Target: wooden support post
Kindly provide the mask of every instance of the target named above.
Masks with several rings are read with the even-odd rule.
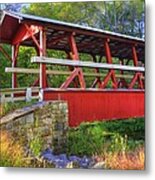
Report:
[[[109,70],[109,72],[102,83],[101,88],[105,88],[110,78],[111,77],[113,85],[114,86],[112,87],[116,89],[117,87],[117,83],[115,75],[115,71],[113,70]],[[106,39],[104,42],[104,46],[106,55],[106,59],[108,64],[112,64],[112,58],[110,49],[109,44],[109,39]]]
[[[40,48],[40,45],[35,36],[35,34],[39,33],[40,28],[39,26],[24,24],[20,24],[20,25],[17,32],[14,36],[12,40],[12,46],[13,44],[12,52],[13,50],[12,59],[13,59],[12,63],[12,67],[15,67],[16,65],[16,57],[17,55],[16,48],[18,48],[19,44],[24,41],[28,39],[28,38],[32,38],[32,40],[33,40],[35,44],[38,49],[38,51],[37,55],[40,55],[41,52],[43,56],[42,48]],[[16,73],[13,73],[12,78],[12,87],[16,87],[17,85],[16,77]]]
[[[121,80],[118,82],[118,87],[122,88],[126,87],[124,88],[128,88],[128,85],[124,77],[123,78],[124,72],[123,70],[120,70],[120,74],[123,76],[119,79]],[[120,65],[124,65],[124,60],[122,59],[120,59]]]
[[[12,45],[12,68],[16,67],[17,63],[17,59],[19,48],[19,44],[15,45]],[[12,74],[12,88],[17,88],[17,76],[15,72],[13,73]]]
[[[45,29],[42,28],[40,31],[40,57],[45,56],[46,56],[46,34]],[[46,65],[41,63],[40,64],[40,88],[46,88]]]
[[[112,58],[110,49],[109,44],[109,39],[106,39],[104,42],[104,44],[106,56],[107,63],[112,64]]]
[[[38,77],[31,85],[31,87],[39,86],[40,80],[40,72],[38,73]],[[40,56],[40,50],[37,45],[35,45],[35,49],[37,56]]]
[[[73,60],[78,60],[79,62],[78,48],[77,50],[76,42],[74,37],[74,33],[72,33],[69,37],[69,42],[73,56]],[[83,74],[82,69],[78,67],[79,68],[75,68],[77,72],[81,88],[84,88],[85,90],[86,86]]]
[[[132,46],[132,50],[133,58],[134,66],[138,66],[138,59],[135,46]]]

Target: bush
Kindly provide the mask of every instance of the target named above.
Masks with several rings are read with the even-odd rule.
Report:
[[[90,156],[96,154],[100,154],[103,152],[125,152],[136,149],[136,148],[144,145],[145,128],[144,119],[130,119],[132,120],[127,120],[111,122],[103,122],[85,123],[80,125],[78,129],[70,129],[68,134],[67,151],[68,154],[83,155],[88,155]]]
[[[85,155],[92,155],[93,153],[100,152],[104,143],[103,131],[102,131],[101,127],[96,124],[94,127],[90,125],[91,126],[83,124],[79,127],[80,128],[76,130],[74,129],[70,129],[68,135],[68,143],[67,141],[68,153],[70,154]]]

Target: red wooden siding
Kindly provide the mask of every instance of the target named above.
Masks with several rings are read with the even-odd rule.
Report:
[[[120,119],[138,117],[143,117],[144,115],[144,91],[113,91],[109,90],[103,91],[86,91],[88,90],[83,91],[79,90],[75,91],[67,91],[69,90],[63,91],[57,91],[47,90],[45,91],[44,92],[44,100],[64,100],[68,101],[69,109],[69,125],[72,127],[77,126],[82,122],[84,121],[91,122],[95,120],[109,120]]]

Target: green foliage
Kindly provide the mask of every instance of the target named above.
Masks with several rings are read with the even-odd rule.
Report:
[[[43,146],[43,142],[42,138],[40,134],[41,133],[37,131],[37,133],[32,132],[34,133],[34,135],[31,140],[30,139],[29,146],[31,151],[34,156],[39,156],[42,150]],[[35,119],[34,125],[36,129],[37,127],[38,129],[39,123],[39,119]]]
[[[33,155],[38,156],[40,155],[43,145],[43,143],[40,136],[39,135],[38,133],[37,136],[36,134],[34,138],[33,136],[33,138],[30,142],[29,144],[30,148],[31,152],[32,150]]]
[[[11,74],[6,74],[5,71],[5,67],[11,67],[11,62],[8,58],[7,60],[6,58],[1,52],[0,50],[0,88],[7,88],[11,87]],[[11,47],[8,45],[3,45],[2,47],[4,48],[7,53],[11,56]]]
[[[95,11],[98,10],[95,8],[102,4],[101,2],[88,3],[86,2],[71,2],[73,3],[67,2],[61,2],[59,3],[45,3],[39,4],[41,3],[30,4],[30,7],[24,9],[23,11],[30,14],[35,14],[41,16],[59,20],[83,24],[85,23],[86,24],[91,23],[90,21],[92,21],[93,24],[94,17],[96,17],[96,15]]]
[[[114,121],[107,123],[107,122],[99,124],[103,127],[101,128],[103,128],[107,131],[111,132],[118,133],[121,135],[125,135],[126,134],[128,138],[129,139],[142,140],[140,139],[144,140],[145,138],[145,125],[144,118],[141,118],[137,119],[128,119],[123,121],[117,120],[119,121]]]
[[[68,154],[86,155],[100,154],[104,151],[117,152],[122,152],[132,150],[144,144],[144,140],[145,128],[144,119],[132,119],[130,120],[126,120],[114,122],[96,122],[89,124],[85,123],[80,125],[81,126],[77,129],[70,129],[69,134],[68,132],[68,137],[67,148]]]
[[[86,3],[88,2],[69,2],[49,3],[45,3],[39,4],[41,3],[30,4],[30,6],[24,9],[23,8],[23,12],[37,15],[54,19],[64,21],[73,22],[71,23],[81,24],[86,26],[90,26],[103,29],[126,34],[136,36],[142,37],[144,34],[144,0],[137,0],[135,1],[108,1],[92,2]]]
[[[21,46],[19,50],[19,53],[17,61],[17,67],[26,68],[37,68],[39,67],[38,64],[34,63],[31,63],[31,57],[36,56],[36,52],[34,48],[30,47],[27,47]],[[18,81],[18,87],[28,87],[33,84],[33,83],[37,78],[38,80],[38,75],[34,74],[19,74],[17,75]]]
[[[111,138],[111,144],[108,150],[110,150],[112,152],[126,152],[124,151],[128,150],[128,142],[126,134],[125,137],[123,137],[118,133],[114,133],[112,137]]]
[[[93,153],[98,152],[98,154],[101,150],[104,142],[104,139],[102,135],[102,129],[101,131],[100,127],[90,128],[92,127],[85,127],[81,125],[78,130],[70,130],[68,140],[67,146],[68,144],[68,153],[71,154],[75,154],[82,155],[86,154],[91,155]]]
[[[2,109],[0,112],[0,116],[2,116],[6,115],[6,114],[11,112],[17,109],[21,108],[34,104],[35,101],[36,103],[36,100],[34,100],[30,102],[20,101],[22,102],[8,102],[1,105],[1,109]]]

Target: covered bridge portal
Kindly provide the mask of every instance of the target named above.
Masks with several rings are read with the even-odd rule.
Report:
[[[145,45],[143,39],[133,37],[101,30],[53,20],[45,18],[12,12],[1,11],[0,28],[0,51],[7,59],[12,61],[12,67],[6,68],[6,72],[12,73],[12,88],[17,89],[18,73],[34,73],[38,74],[38,78],[30,87],[35,86],[39,86],[40,92],[40,100],[64,100],[68,101],[69,109],[69,122],[70,126],[76,126],[85,121],[104,120],[121,119],[133,117],[144,117],[144,70],[144,51]],[[40,69],[27,69],[16,67],[19,48],[21,46],[30,46],[35,48],[37,56],[31,58],[31,62],[39,64]],[[63,83],[56,88],[49,85],[47,79],[52,77],[55,75],[64,76],[66,77]],[[59,50],[65,52],[66,58],[57,59],[52,57],[47,57],[47,49]],[[12,47],[12,55],[10,56],[3,47],[3,44],[10,44]],[[85,61],[80,58],[81,53],[89,54],[90,60]],[[59,70],[55,71],[49,67],[59,67]],[[64,66],[68,67],[68,71],[62,71]],[[86,79],[91,76],[92,82]]]

